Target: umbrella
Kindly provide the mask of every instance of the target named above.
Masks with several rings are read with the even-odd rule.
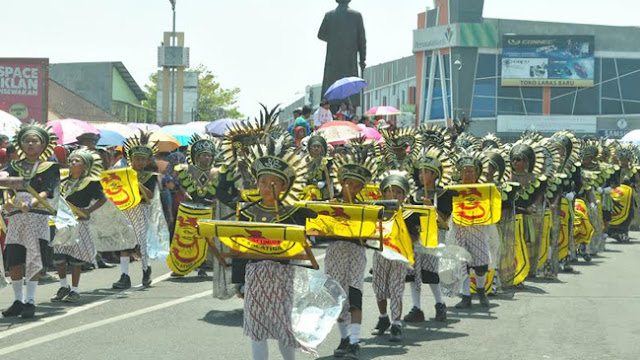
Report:
[[[394,107],[390,106],[377,106],[370,109],[366,112],[366,115],[375,116],[380,116],[397,115],[401,114],[401,111]]]
[[[375,128],[367,127],[361,128],[362,130],[362,135],[368,139],[377,140],[377,141],[381,140],[382,136]]]
[[[207,133],[220,136],[224,136],[229,128],[231,128],[234,124],[238,124],[243,121],[239,119],[234,119],[226,118],[224,119],[220,119],[212,122],[207,125],[206,128]]]
[[[337,81],[332,85],[328,89],[325,94],[325,98],[329,100],[337,100],[346,98],[350,96],[358,93],[362,90],[367,86],[367,81],[358,77],[347,77]]]
[[[199,129],[195,127],[191,127],[187,125],[167,125],[156,131],[163,133],[171,135],[183,145],[187,145],[194,134],[200,133]]]
[[[95,127],[102,131],[105,130],[113,131],[126,138],[135,135],[135,131],[125,124],[121,123],[116,123],[110,122],[112,123],[96,124]]]
[[[197,128],[199,131],[199,133],[204,134],[206,133],[206,128],[210,123],[211,122],[201,121],[197,121],[193,122],[190,122],[184,125],[186,125],[190,127]]]
[[[321,126],[316,132],[316,134],[323,136],[327,142],[333,145],[343,144],[354,138],[361,136],[361,129],[356,125],[351,122],[343,121],[333,121],[328,123]]]
[[[99,146],[121,146],[125,142],[126,138],[119,133],[112,130],[108,130],[104,129],[106,130],[101,130],[100,134],[100,138],[97,144]]]
[[[75,119],[64,119],[62,120],[56,120],[48,122],[47,125],[51,126],[53,131],[58,138],[58,144],[63,145],[71,144],[77,142],[77,137],[82,134],[87,133],[100,134],[99,129],[92,125],[83,121]]]
[[[160,152],[171,152],[175,150],[182,145],[181,143],[172,136],[168,134],[156,131],[151,134],[149,142],[158,142],[158,147]]]
[[[640,145],[640,129],[636,129],[629,132],[622,137],[620,141],[632,143],[636,145]]]
[[[10,137],[14,135],[18,130],[22,124],[20,120],[12,115],[1,110],[0,111],[0,133],[1,133]]]
[[[128,123],[127,126],[131,129],[137,132],[137,130],[150,131],[154,131],[160,129],[160,126],[156,124],[140,123]]]

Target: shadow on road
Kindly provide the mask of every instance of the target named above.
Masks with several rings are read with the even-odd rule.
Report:
[[[243,327],[243,309],[237,309],[232,311],[221,311],[213,310],[208,312],[200,321],[203,321],[212,325],[217,325],[231,327]]]

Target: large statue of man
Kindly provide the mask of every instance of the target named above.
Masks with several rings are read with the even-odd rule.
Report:
[[[358,12],[350,9],[348,5],[351,0],[336,0],[339,5],[335,10],[326,13],[318,34],[318,38],[323,41],[327,42],[327,48],[322,91],[323,96],[331,85],[336,81],[345,77],[354,76],[362,76],[358,71],[358,64],[363,75],[366,64],[366,39],[364,25],[362,15]],[[356,95],[351,97],[352,103],[355,107],[359,106],[360,100],[360,96]]]

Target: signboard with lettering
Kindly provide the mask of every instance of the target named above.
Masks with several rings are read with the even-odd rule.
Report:
[[[49,60],[40,58],[0,58],[0,109],[11,114],[24,122],[28,122],[34,120],[41,123],[47,123],[48,102],[48,72]]]
[[[594,58],[595,48],[595,38],[591,36],[558,36],[534,35],[530,36],[512,35],[504,35],[502,53],[502,86],[558,87],[588,87],[594,85],[595,62]]]
[[[413,47],[414,52],[434,50],[453,47],[492,47],[494,48],[498,46],[498,30],[496,22],[489,20],[483,23],[460,23],[414,30]]]

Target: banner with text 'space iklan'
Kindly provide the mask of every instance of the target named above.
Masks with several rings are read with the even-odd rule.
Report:
[[[36,121],[40,123],[46,123],[48,111],[48,88],[49,78],[48,74],[49,60],[45,58],[0,58],[0,110],[9,113],[19,119],[24,123],[32,121]]]
[[[504,35],[502,51],[502,75],[501,82],[502,86],[545,87],[588,87],[594,85],[595,63],[595,38],[591,36],[529,35]]]

